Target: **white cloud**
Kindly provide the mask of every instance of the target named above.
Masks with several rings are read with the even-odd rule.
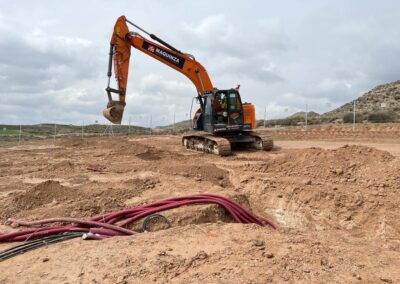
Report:
[[[0,16],[0,122],[5,123],[56,121],[68,123],[96,120],[103,121],[101,112],[107,101],[105,91],[109,37],[115,20],[121,13],[121,9],[127,13],[127,17],[183,51],[193,54],[206,68],[215,86],[221,89],[235,87],[239,82],[244,101],[252,101],[257,107],[257,115],[262,118],[264,106],[269,106],[274,117],[285,116],[289,113],[304,110],[306,103],[311,111],[323,112],[351,100],[375,85],[398,79],[400,72],[400,61],[395,60],[400,52],[400,31],[397,24],[400,2],[363,1],[363,5],[349,1],[340,5],[333,1],[322,1],[312,0],[306,3],[256,1],[250,4],[239,1],[216,1],[206,0],[201,3],[171,0],[168,4],[158,1],[143,3],[136,0],[121,0],[118,6],[109,1],[96,1],[96,14],[92,4],[76,0],[60,3],[48,0],[23,2],[10,1],[3,4]],[[137,51],[132,50],[125,121],[131,116],[133,120],[148,126],[150,115],[155,123],[165,124],[172,121],[174,110],[178,120],[187,118],[195,88],[189,80],[182,75]]]
[[[24,34],[23,38],[26,44],[34,49],[38,52],[44,53],[51,52],[58,53],[65,52],[69,53],[73,51],[78,52],[83,48],[87,48],[92,46],[92,42],[90,40],[78,37],[71,37],[60,35],[53,35],[46,33],[41,27],[35,27],[32,32]]]
[[[191,33],[196,35],[204,40],[207,40],[211,38],[222,38],[223,40],[229,38],[233,33],[233,26],[228,23],[224,14],[217,14],[208,16],[201,20],[199,24],[194,26],[187,24],[185,25],[185,29]]]

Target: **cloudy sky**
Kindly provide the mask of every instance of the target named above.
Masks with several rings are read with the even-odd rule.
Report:
[[[194,55],[207,69],[214,85],[222,90],[241,84],[242,100],[255,103],[258,118],[263,118],[265,105],[268,118],[282,117],[306,109],[325,112],[353,99],[377,85],[400,79],[400,1],[333,0],[275,1],[212,1],[156,0],[150,1],[120,0],[113,1],[99,0],[93,1],[0,0],[0,124],[71,123],[107,123],[101,113],[107,102],[105,91],[109,41],[116,17],[122,15],[181,50]],[[154,126],[172,123],[175,111],[177,121],[188,118],[192,99],[196,94],[195,88],[187,78],[133,48],[124,121],[148,127],[151,115]]]

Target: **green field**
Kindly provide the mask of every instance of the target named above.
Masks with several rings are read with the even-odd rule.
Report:
[[[0,129],[0,136],[19,136],[20,134],[20,130],[12,129]],[[31,133],[22,131],[21,134],[22,135],[26,136],[31,135],[29,134]]]

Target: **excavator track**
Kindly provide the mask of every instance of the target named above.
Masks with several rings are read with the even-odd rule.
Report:
[[[200,152],[216,154],[222,156],[226,156],[231,154],[231,144],[238,145],[242,144],[249,148],[258,150],[269,151],[273,149],[273,139],[269,136],[265,134],[253,131],[245,131],[238,135],[232,135],[225,137],[218,136],[212,135],[206,132],[199,132],[191,133],[187,134],[182,137],[182,145],[188,149]]]
[[[192,150],[206,153],[210,153],[222,156],[226,156],[231,154],[231,145],[229,140],[225,138],[212,135],[206,132],[197,132],[194,134],[187,134],[182,137],[182,145],[188,149]]]
[[[247,132],[248,135],[255,138],[255,143],[254,141],[253,147],[258,150],[270,151],[273,149],[274,145],[272,137],[271,137],[268,135],[261,133],[253,131],[251,131]]]

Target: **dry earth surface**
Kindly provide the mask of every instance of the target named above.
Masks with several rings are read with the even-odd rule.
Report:
[[[0,232],[17,230],[6,225],[7,217],[31,219],[62,216],[87,217],[165,198],[203,192],[214,193],[233,198],[257,214],[271,219],[278,225],[278,229],[233,223],[225,211],[214,205],[199,205],[187,206],[163,212],[173,223],[170,229],[137,234],[130,237],[117,237],[101,241],[87,241],[75,239],[37,249],[4,261],[0,263],[0,283],[265,283],[269,282],[332,283],[400,283],[400,277],[400,133],[400,126],[395,124],[370,127],[359,125],[354,133],[347,128],[324,128],[305,130],[287,130],[271,131],[277,146],[272,152],[237,151],[230,157],[221,157],[184,150],[180,145],[180,136],[107,137],[82,139],[76,138],[25,143],[18,146],[0,148]],[[106,166],[102,173],[86,170],[92,164]],[[0,251],[16,244],[0,243]],[[139,230],[141,221],[133,226]]]

